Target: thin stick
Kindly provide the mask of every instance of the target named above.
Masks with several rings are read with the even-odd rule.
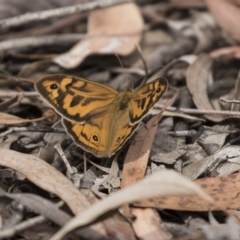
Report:
[[[220,100],[222,102],[229,103],[233,103],[240,104],[240,101],[238,100],[229,100],[221,97]]]
[[[0,20],[0,29],[5,29],[11,27],[18,26],[35,21],[45,20],[51,18],[56,17],[60,17],[76,13],[84,12],[92,10],[99,8],[102,8],[111,6],[123,3],[130,2],[132,2],[128,0],[99,0],[91,2],[87,2],[83,4],[73,5],[75,6],[70,6],[43,11],[31,13],[28,13],[14,17]]]
[[[3,238],[5,239],[11,237],[12,237],[17,233],[24,230],[34,226],[41,223],[45,221],[47,219],[43,216],[37,216],[24,221],[10,228],[2,229],[0,232],[0,238],[3,239]]]
[[[86,152],[83,153],[84,167],[84,178],[86,176],[87,168],[87,163]]]
[[[53,35],[42,36],[36,37],[29,37],[25,38],[2,41],[1,40],[0,51],[8,50],[12,50],[22,48],[37,47],[41,46],[56,45],[63,45],[67,43],[69,44],[73,44],[87,37],[87,35],[85,34],[55,34]]]
[[[0,133],[0,138],[6,137],[8,135],[13,133],[30,132],[40,132],[47,133],[51,132],[58,133],[66,133],[66,132],[63,128],[61,129],[56,128],[44,127],[38,126],[37,128],[35,127],[15,127],[11,128],[4,132]]]
[[[0,98],[10,98],[17,95],[24,95],[22,96],[32,98],[40,97],[40,96],[36,91],[28,92],[24,92],[8,91],[2,91],[1,89],[0,94]]]
[[[119,62],[122,69],[124,69],[122,62],[119,56],[117,55],[119,54],[115,54],[115,55],[117,58]]]
[[[171,107],[167,107],[167,111],[182,113],[193,114],[197,114],[197,115],[201,114],[216,115],[233,116],[235,116],[240,117],[240,112],[236,111],[230,111],[212,110],[205,110],[197,109],[183,108]],[[161,108],[165,105],[159,104],[158,107]]]
[[[143,56],[143,54],[141,48],[139,44],[136,44],[136,48],[138,52],[143,63],[145,73],[144,80],[143,78],[141,85],[139,86],[142,86],[146,84],[148,77],[148,70],[146,62]]]

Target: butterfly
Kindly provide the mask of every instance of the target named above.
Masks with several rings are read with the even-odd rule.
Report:
[[[98,157],[110,157],[116,153],[126,142],[137,128],[141,120],[161,97],[167,89],[168,83],[165,78],[159,78],[139,88],[135,91],[129,89],[119,92],[111,87],[78,77],[69,75],[59,74],[55,74],[42,77],[36,81],[35,88],[40,95],[47,101],[62,118],[62,123],[66,131],[72,138],[78,146]]]

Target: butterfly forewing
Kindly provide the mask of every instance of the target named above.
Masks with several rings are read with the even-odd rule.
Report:
[[[104,115],[108,108],[116,100],[118,93],[115,89],[80,78],[61,74],[56,74],[43,77],[38,80],[35,85],[36,90],[49,102],[56,111],[66,119],[81,123],[87,120],[96,116]]]
[[[134,124],[140,121],[148,112],[153,106],[162,96],[166,90],[168,86],[168,84],[167,80],[163,78],[159,78],[143,86],[136,90],[133,97],[131,101],[130,114],[129,112],[130,120],[130,124]]]

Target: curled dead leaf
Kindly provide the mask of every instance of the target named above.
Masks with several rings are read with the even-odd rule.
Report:
[[[88,37],[75,45],[69,52],[60,55],[53,59],[54,62],[65,68],[73,68],[79,65],[88,55],[93,54],[113,54],[128,55],[135,49],[135,45],[141,40],[141,34],[144,26],[142,17],[139,9],[136,4],[132,3],[123,4],[93,11],[89,14],[88,31]]]
[[[209,203],[213,203],[212,198],[207,195],[200,187],[195,184],[190,180],[182,176],[176,172],[167,170],[155,171],[152,175],[139,181],[133,185],[127,187],[115,193],[96,203],[89,208],[77,215],[71,220],[59,231],[50,239],[53,240],[57,240],[62,238],[66,234],[76,228],[84,226],[94,221],[104,214],[117,208],[124,204],[129,203],[143,199],[150,198],[158,197],[160,196],[164,197],[174,195],[194,195],[202,198]]]
[[[21,173],[32,182],[39,187],[56,195],[63,199],[72,211],[74,213],[81,211],[90,205],[85,196],[81,194],[78,190],[64,175],[48,164],[44,161],[34,156],[28,154],[24,154],[14,151],[0,148],[0,154],[1,156],[0,161],[0,165],[13,169]]]

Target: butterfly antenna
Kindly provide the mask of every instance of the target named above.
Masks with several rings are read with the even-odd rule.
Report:
[[[115,55],[117,58],[119,62],[121,67],[123,68],[123,65],[120,58],[116,53]]]
[[[141,86],[145,85],[147,81],[148,77],[148,70],[146,62],[143,56],[143,53],[141,48],[139,44],[136,44],[136,48],[138,52],[143,63],[145,74],[144,78],[143,79],[141,84],[139,85]]]
[[[124,68],[120,58],[116,53],[115,55],[117,58],[119,62],[121,67]],[[127,81],[129,82],[130,81],[128,75],[127,76]],[[133,86],[130,87],[133,89]]]

